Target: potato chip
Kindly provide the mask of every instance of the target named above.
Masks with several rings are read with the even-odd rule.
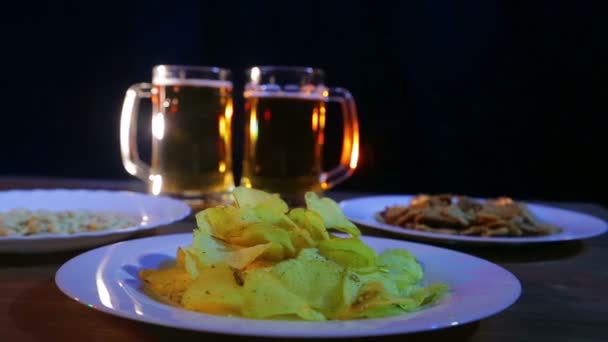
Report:
[[[186,253],[182,247],[178,248],[176,256],[176,266],[181,266],[182,268],[185,267],[185,263]]]
[[[389,316],[416,309],[437,299],[446,289],[444,285],[418,286],[424,274],[421,266],[409,252],[402,250],[388,250],[378,255],[359,238],[360,233],[356,226],[346,219],[335,201],[310,193],[306,194],[307,209],[296,208],[289,211],[286,205],[278,196],[260,191],[239,187],[233,192],[238,206],[220,206],[199,212],[196,216],[198,228],[194,230],[193,241],[189,246],[177,249],[175,266],[161,270],[142,270],[139,275],[148,291],[155,297],[190,310],[223,315],[234,315],[262,319],[300,319],[307,320],[350,319]],[[330,235],[327,229],[335,229],[351,235],[346,238]]]
[[[235,269],[231,268],[228,264],[219,263],[199,270],[205,277],[198,277],[184,293],[181,301],[184,308],[191,310],[221,315],[231,314],[240,315],[244,302],[244,291],[242,285],[235,278]]]
[[[352,236],[360,236],[361,233],[357,227],[345,217],[337,203],[329,198],[319,198],[317,194],[313,192],[307,192],[305,195],[305,200],[307,208],[317,213],[323,220],[324,224],[327,229],[335,229],[349,234]]]
[[[192,282],[192,279],[186,271],[184,267],[177,265],[170,268],[158,270],[143,270],[139,272],[139,277],[144,283],[152,294],[161,299],[173,304],[179,304],[183,294]]]
[[[351,306],[338,313],[334,318],[342,319],[373,318],[391,316],[399,314],[405,311],[411,311],[434,301],[442,295],[448,288],[442,284],[436,284],[423,288],[419,288],[409,296],[397,295],[386,289],[387,282],[370,281],[365,283],[361,287],[357,296]]]
[[[227,244],[212,237],[209,231],[203,227],[195,230],[192,244],[185,248],[186,254],[186,268],[193,278],[198,277],[198,269],[220,263],[225,263],[237,269],[241,269],[248,265],[274,246],[270,243],[262,243],[253,245],[247,248]],[[195,258],[194,262],[188,258]]]
[[[305,248],[313,247],[317,245],[316,241],[311,237],[308,231],[300,228],[287,232],[293,244],[297,251],[299,251]]]
[[[398,284],[401,287],[403,287],[414,284],[422,280],[423,274],[422,267],[408,251],[400,249],[390,249],[382,252],[378,258],[378,263],[379,267],[386,271]]]
[[[358,238],[334,238],[322,241],[318,244],[318,248],[321,255],[343,266],[344,267],[358,269],[371,268],[376,266],[376,253],[371,248],[367,246]]]
[[[229,239],[230,243],[242,246],[252,246],[269,243],[270,247],[265,251],[265,256],[272,260],[278,261],[288,257],[293,257],[297,253],[289,235],[285,230],[264,222],[265,223],[255,223],[243,228],[239,236],[234,236]]]
[[[327,316],[332,314],[336,309],[340,301],[340,292],[342,288],[342,274],[344,269],[336,264],[319,255],[316,249],[303,249],[300,253],[297,258],[286,260],[276,264],[271,269],[271,273],[277,277],[290,291],[307,302],[313,308],[321,312]]]
[[[246,274],[244,286],[245,293],[244,298],[244,304],[242,308],[242,312],[245,317],[258,318],[280,318],[293,316],[306,320],[312,320],[314,321],[325,320],[325,316],[311,307],[305,300],[296,295],[285,286],[283,282],[273,274],[263,269],[258,269]]]
[[[336,314],[336,319],[345,319],[366,318],[381,317],[399,314],[402,310],[397,306],[397,301],[412,301],[411,299],[405,298],[399,298],[392,296],[387,292],[382,283],[378,282],[365,282],[359,287],[359,291],[352,304]]]
[[[248,188],[241,186],[234,188],[232,193],[239,208],[263,206],[274,210],[281,213],[287,213],[289,208],[287,204],[282,200],[278,194],[272,194],[264,192],[260,190]]]
[[[308,209],[300,208],[295,208],[290,211],[288,215],[291,220],[299,227],[308,231],[312,239],[319,241],[329,239],[329,235],[325,227],[323,219],[320,215],[313,211]]]
[[[217,206],[219,207],[209,208],[196,214],[197,227],[208,229],[213,236],[227,241],[232,235],[238,235],[243,228],[253,223],[263,222],[259,219],[251,209],[243,209],[227,206]]]
[[[300,227],[286,214],[278,212],[271,208],[262,206],[254,207],[253,210],[257,217],[265,224],[270,224],[275,227],[281,228],[287,232],[294,246],[298,250],[316,245],[316,244],[308,231],[304,228]]]
[[[275,208],[262,205],[253,208],[253,211],[258,219],[262,222],[268,223],[287,230],[296,229],[297,225],[284,213],[276,210]]]

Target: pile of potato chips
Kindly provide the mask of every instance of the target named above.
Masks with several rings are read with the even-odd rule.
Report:
[[[197,223],[192,244],[178,250],[175,265],[170,268],[155,270],[141,270],[140,276],[149,292],[156,297],[177,306],[206,313],[264,319],[295,319],[312,320],[349,319],[391,316],[414,310],[434,301],[446,291],[447,287],[441,283],[423,287],[419,285],[423,277],[423,270],[413,256],[405,250],[386,250],[378,255],[361,241],[359,229],[344,217],[338,205],[330,198],[320,198],[314,193],[307,193],[305,197],[307,208],[290,209],[278,195],[238,186],[233,192],[237,206],[220,206],[203,210],[196,215]],[[340,237],[330,233],[330,229],[345,233]]]

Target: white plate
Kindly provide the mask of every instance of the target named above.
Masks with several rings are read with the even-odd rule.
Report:
[[[463,236],[426,232],[385,224],[377,219],[377,214],[388,206],[409,204],[414,195],[389,195],[387,196],[371,196],[341,201],[340,205],[346,217],[356,223],[372,228],[395,233],[408,237],[435,241],[483,244],[519,244],[540,243],[584,239],[603,234],[607,229],[607,223],[602,220],[592,216],[568,210],[527,203],[528,208],[539,220],[563,229],[558,233],[544,236],[528,237],[489,237]]]
[[[95,232],[86,232],[71,234],[41,234],[26,236],[18,236],[0,237],[0,253],[37,253],[62,251],[93,247],[117,241],[142,230],[168,224],[188,216],[190,212],[189,206],[184,202],[161,196],[153,196],[135,192],[95,190],[38,189],[34,190],[12,190],[0,192],[0,212],[5,212],[14,208],[24,208],[32,210],[43,209],[54,211],[85,209],[95,211],[121,213],[131,216],[140,221],[139,225],[122,229],[114,229]]]
[[[446,249],[410,242],[369,237],[363,237],[364,241],[378,252],[388,248],[405,248],[412,252],[422,264],[425,272],[425,283],[444,282],[449,286],[451,293],[431,307],[414,313],[389,318],[342,321],[315,322],[248,319],[218,316],[188,311],[154,301],[143,292],[136,273],[143,268],[156,268],[162,263],[174,259],[177,248],[191,244],[192,234],[176,234],[125,241],[86,252],[66,262],[56,273],[55,281],[62,292],[80,303],[103,312],[126,318],[170,327],[227,334],[281,337],[347,337],[383,335],[424,331],[454,326],[488,317],[508,307],[517,299],[521,291],[520,283],[513,275],[501,267],[479,258]]]

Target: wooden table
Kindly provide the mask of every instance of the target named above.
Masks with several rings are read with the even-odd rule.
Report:
[[[519,300],[507,310],[482,321],[442,330],[418,334],[372,338],[367,340],[419,341],[608,341],[608,234],[590,240],[523,247],[457,247],[462,251],[490,260],[513,272],[522,281],[523,293]],[[59,291],[54,282],[54,275],[60,265],[80,252],[65,252],[40,255],[20,255],[0,254],[0,341],[26,341],[31,340],[56,341],[124,341],[172,340],[176,342],[195,340],[201,341],[222,340],[268,340],[263,339],[200,333],[156,326],[119,318],[92,310],[68,298]],[[135,182],[95,180],[45,179],[0,177],[0,189],[19,188],[85,188],[141,190],[141,185]],[[577,203],[551,203],[555,205],[592,214],[608,220],[608,210],[597,205]],[[192,231],[194,221],[191,218],[164,228],[162,234]],[[336,192],[329,194],[338,200],[356,195]],[[155,229],[144,235],[157,235],[162,233]],[[367,229],[363,229],[365,234],[380,235]]]

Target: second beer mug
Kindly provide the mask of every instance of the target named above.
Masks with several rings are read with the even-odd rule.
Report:
[[[281,194],[286,199],[292,202],[300,202],[305,191],[321,191],[326,190],[348,178],[356,168],[359,150],[359,132],[356,106],[353,97],[345,88],[329,88],[324,85],[323,70],[303,67],[259,66],[248,70],[245,91],[245,144],[241,184],[247,186]],[[341,104],[343,129],[342,151],[339,165],[328,171],[322,170],[322,162],[326,116],[326,104],[332,100]]]
[[[229,71],[221,68],[207,67],[159,65],[153,69],[152,84],[142,83],[131,86],[126,94],[122,111],[120,133],[121,149],[123,164],[127,172],[149,183],[149,191],[154,194],[162,193],[185,198],[192,204],[198,205],[205,201],[211,205],[221,201],[234,186],[232,170],[231,141],[231,120],[233,112],[232,97],[232,84]],[[150,166],[141,161],[137,151],[136,131],[137,125],[138,103],[141,97],[151,97],[153,110],[152,115],[152,160]]]

